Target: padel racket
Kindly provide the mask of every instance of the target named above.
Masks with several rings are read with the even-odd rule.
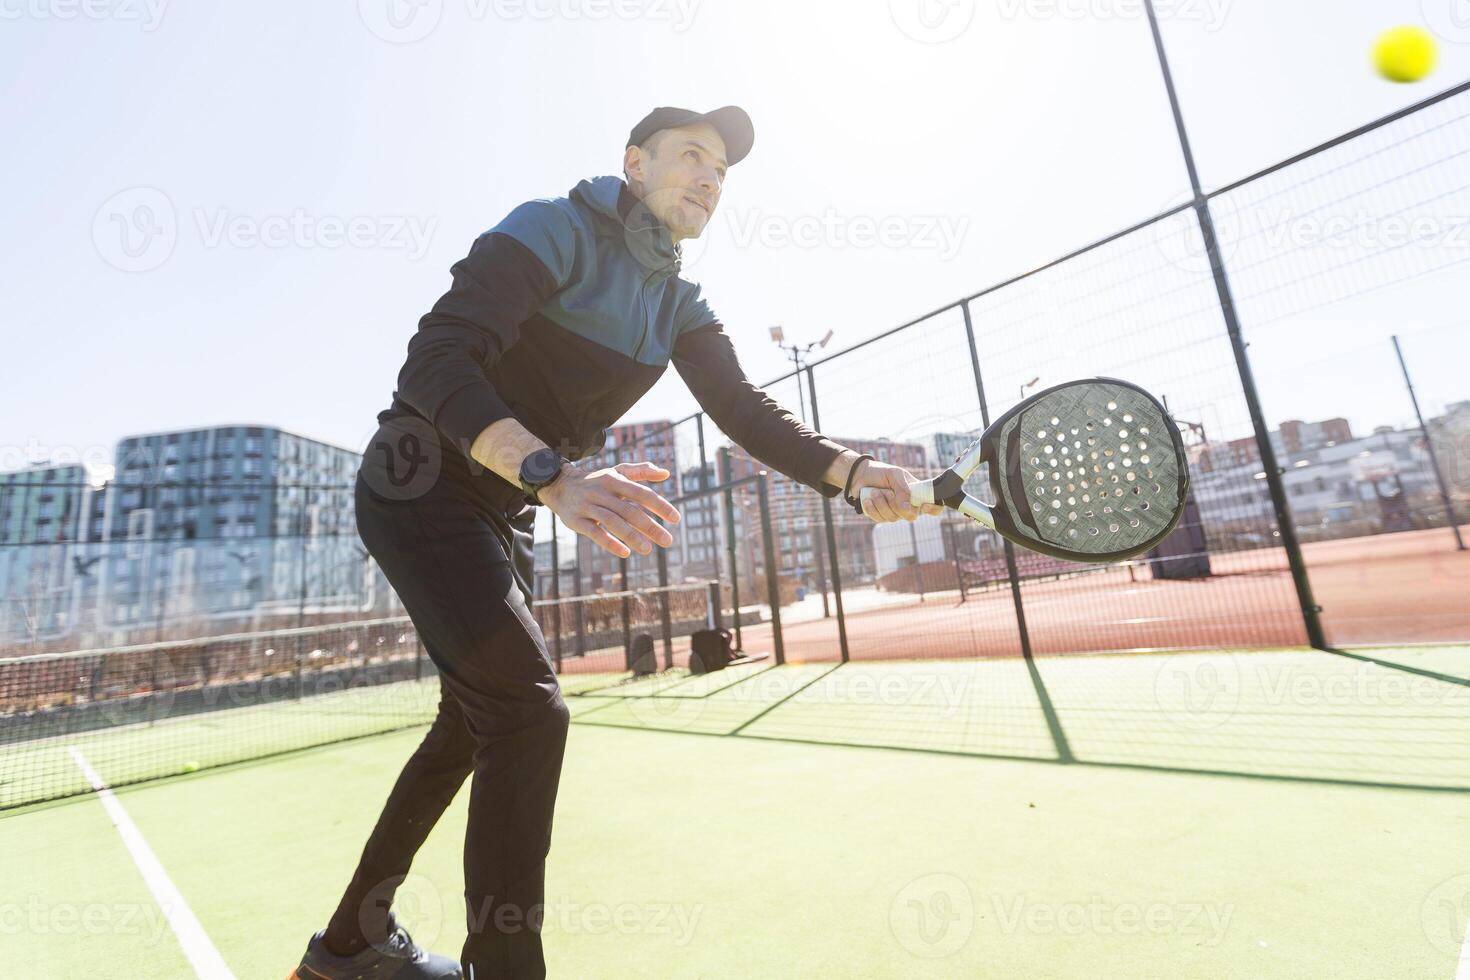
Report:
[[[1181,433],[1154,396],[1127,381],[1097,377],[1059,385],[1030,396],[1000,417],[939,477],[910,485],[913,504],[941,504],[974,520],[1027,549],[1071,561],[1101,563],[1120,561],[1150,551],[1175,529],[1183,513],[1189,478]],[[964,492],[964,481],[988,461],[993,504],[987,504]],[[859,500],[866,502],[874,490],[864,487]]]

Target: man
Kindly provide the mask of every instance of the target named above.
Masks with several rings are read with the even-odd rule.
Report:
[[[764,463],[828,496],[875,488],[867,513],[874,521],[914,520],[905,471],[843,448],[806,428],[747,380],[720,322],[694,285],[680,278],[680,241],[701,235],[718,205],[728,167],[746,157],[755,139],[749,116],[733,105],[707,113],[659,107],[634,127],[624,150],[624,176],[584,180],[563,199],[528,201],[479,238],[453,270],[453,286],[420,322],[398,379],[398,390],[361,462],[355,493],[359,533],[406,608],[442,680],[438,717],[399,777],[328,928],[314,936],[295,976],[300,979],[460,977],[457,963],[419,950],[389,912],[394,891],[430,830],[467,776],[472,776],[464,867],[469,934],[459,962],[472,980],[545,976],[540,930],[552,819],[569,717],[542,636],[529,611],[534,504],[546,506],[573,530],[620,558],[672,544],[678,511],[650,487],[671,475],[651,462],[627,463],[591,472],[570,465],[601,450],[605,433],[673,363],[713,423]]]

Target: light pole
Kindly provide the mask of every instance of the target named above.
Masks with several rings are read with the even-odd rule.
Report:
[[[814,349],[821,349],[826,347],[834,335],[834,331],[829,329],[821,340],[804,345],[786,344],[783,328],[779,325],[768,328],[771,338],[792,360],[797,370],[798,376],[797,384],[802,423],[807,421],[805,410],[805,400],[801,382],[801,372],[808,370],[806,360]]]
[[[815,349],[825,348],[833,337],[834,331],[829,329],[820,340],[803,345],[785,343],[784,329],[778,325],[769,328],[771,338],[783,351],[788,353],[797,369],[797,387],[802,423],[807,423],[802,373],[806,373],[811,380],[810,368],[805,361]],[[831,617],[827,586],[827,572],[821,546],[812,530],[812,524],[809,519],[803,540],[811,549],[817,568],[824,618]],[[799,540],[797,547],[797,567],[800,568],[801,544]],[[816,390],[813,386],[813,397],[816,398]]]

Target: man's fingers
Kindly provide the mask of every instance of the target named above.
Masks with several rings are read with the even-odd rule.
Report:
[[[586,537],[594,543],[616,557],[621,558],[631,557],[631,550],[593,521],[585,519],[579,519],[575,522],[569,521],[565,522],[573,531]]]
[[[655,544],[667,548],[673,544],[673,535],[661,525],[643,508],[627,500],[620,500],[613,506],[608,508],[616,513]]]
[[[657,492],[638,483],[624,481],[615,484],[612,488],[616,494],[649,512],[671,523],[677,523],[681,520],[678,510]]]
[[[881,523],[890,523],[900,519],[894,509],[891,491],[873,488],[864,504],[864,512],[871,518]]]
[[[649,555],[655,544],[648,537],[634,527],[619,514],[605,507],[592,507],[588,512],[590,517],[606,531],[610,533],[640,555]]]
[[[651,462],[625,463],[619,464],[614,468],[626,478],[641,482],[662,482],[669,479],[671,475],[669,471]]]
[[[929,516],[939,516],[943,514],[945,510],[944,506],[940,504],[925,504],[920,507],[921,514]]]
[[[903,470],[894,470],[889,473],[889,485],[891,489],[891,501],[895,515],[898,519],[912,521],[919,517],[919,508],[913,504],[908,475]]]

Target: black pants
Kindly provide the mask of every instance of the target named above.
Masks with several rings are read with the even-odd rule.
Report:
[[[467,776],[473,773],[464,856],[464,877],[469,933],[462,955],[465,971],[477,980],[545,977],[540,931],[544,907],[544,871],[569,718],[542,635],[530,613],[534,508],[519,504],[496,508],[451,472],[441,472],[431,486],[399,500],[381,493],[381,471],[365,480],[360,469],[355,494],[358,532],[404,605],[441,677],[442,695],[436,720],[396,781],[332,923],[361,923],[365,934],[381,926],[393,894],[422,843]],[[377,464],[365,457],[364,469]]]

